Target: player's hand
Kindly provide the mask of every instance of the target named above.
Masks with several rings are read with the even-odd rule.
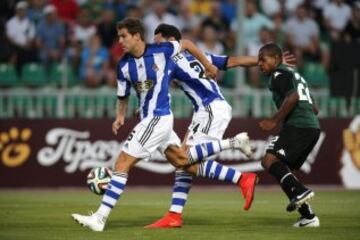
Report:
[[[273,120],[269,119],[261,121],[259,123],[260,128],[265,131],[270,131],[274,129],[277,125],[277,122]]]
[[[283,54],[283,59],[282,59],[284,64],[289,66],[291,67],[295,67],[296,65],[296,59],[295,55],[289,52],[290,51],[285,51]]]
[[[206,71],[205,73],[206,77],[214,79],[216,79],[218,72],[218,68],[216,66],[212,65],[211,65],[207,67],[206,66]]]
[[[124,125],[124,117],[117,117],[115,121],[113,122],[112,126],[112,130],[114,135],[117,135],[118,131],[119,128]]]

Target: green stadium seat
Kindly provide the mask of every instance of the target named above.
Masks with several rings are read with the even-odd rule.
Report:
[[[350,102],[350,104],[349,115],[352,116],[360,114],[360,98],[352,98]]]
[[[218,84],[220,84],[222,88],[235,88],[236,84],[236,70],[234,67],[233,69],[229,69],[224,72],[224,75],[223,80]]]
[[[74,74],[73,69],[68,65],[62,64],[56,63],[58,64],[53,64],[50,71],[50,81],[56,86],[63,86],[72,87],[76,85],[77,84],[77,80]],[[67,82],[62,82],[65,81]]]
[[[241,100],[240,112],[240,116],[249,116],[252,111],[253,97],[250,95],[245,95],[241,97],[240,102]]]
[[[48,82],[46,76],[44,67],[39,64],[35,63],[28,63],[23,66],[22,71],[22,79],[25,85],[31,87],[41,87],[46,86]]]
[[[332,97],[328,99],[328,109],[329,117],[347,117],[348,115],[347,106],[345,98],[341,97]]]
[[[13,106],[10,102],[10,97],[6,96],[1,96],[0,99],[0,110],[1,108],[0,114],[0,118],[13,118],[15,116],[15,112]]]
[[[57,96],[51,95],[46,95],[44,96],[38,96],[38,98],[36,100],[37,112],[37,116],[39,117],[54,118],[58,117],[57,104],[58,99]]]
[[[313,96],[314,98],[315,104],[319,110],[318,117],[327,117],[329,115],[328,102],[329,97],[327,96]]]
[[[17,74],[14,66],[10,64],[4,63],[0,63],[0,87],[15,87],[19,85],[19,82]]]
[[[311,87],[328,87],[329,85],[329,77],[325,69],[322,64],[318,63],[310,62],[305,62],[303,67],[302,70],[302,74],[306,81],[309,85]]]
[[[275,106],[274,104],[271,96],[263,96],[261,99],[261,116],[259,117],[270,117],[274,114],[275,110]]]
[[[76,117],[77,105],[76,96],[74,95],[66,95],[64,101],[64,118],[72,118]]]

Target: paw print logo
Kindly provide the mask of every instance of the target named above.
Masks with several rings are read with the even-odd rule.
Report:
[[[32,133],[30,129],[26,128],[21,131],[16,127],[12,127],[8,132],[0,132],[0,154],[2,162],[5,166],[13,168],[17,167],[24,163],[30,155],[31,151],[29,144],[27,142],[30,138]]]
[[[348,129],[343,130],[343,140],[346,151],[347,149],[351,155],[352,160],[355,166],[359,169],[360,169],[360,128],[358,128],[358,129],[355,133]]]

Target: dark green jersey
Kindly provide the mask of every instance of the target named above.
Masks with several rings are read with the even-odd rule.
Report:
[[[272,74],[270,75],[269,88],[273,95],[273,100],[278,110],[283,103],[284,99],[295,91],[297,91],[299,95],[299,100],[294,108],[287,116],[284,121],[283,125],[289,125],[301,128],[320,128],[319,122],[317,117],[313,111],[313,106],[312,108],[313,101],[311,97],[307,83],[301,75],[293,69],[284,65],[280,64]]]

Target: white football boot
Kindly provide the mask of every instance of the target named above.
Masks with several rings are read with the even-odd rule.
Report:
[[[251,157],[253,153],[250,146],[250,142],[249,137],[247,132],[243,132],[236,135],[236,136],[230,139],[231,145],[233,149],[238,149],[242,152],[249,158]]]
[[[301,228],[302,227],[320,227],[320,222],[318,217],[316,216],[315,216],[311,219],[301,218],[296,222],[293,225],[293,227]]]
[[[96,231],[100,232],[104,230],[105,224],[105,218],[95,213],[94,213],[88,216],[77,214],[73,214],[71,215],[73,219],[81,225],[85,227],[87,227],[94,231]]]

